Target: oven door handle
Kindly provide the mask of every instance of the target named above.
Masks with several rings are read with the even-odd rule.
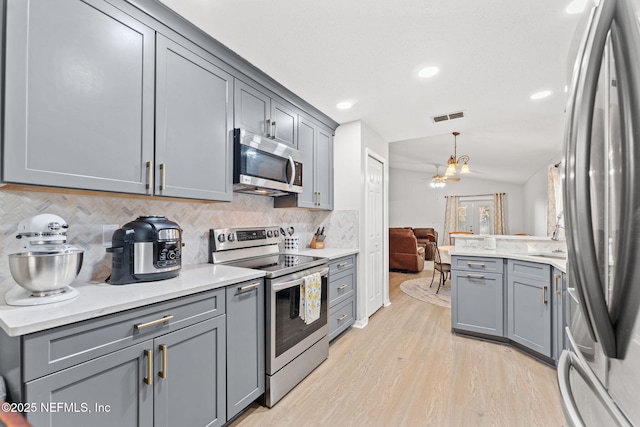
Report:
[[[274,284],[271,286],[272,292],[276,292],[293,287],[299,285],[303,283],[304,277],[302,277],[302,278],[291,281],[284,282],[282,283]],[[327,275],[329,271],[329,267],[319,271],[320,276],[322,277]]]

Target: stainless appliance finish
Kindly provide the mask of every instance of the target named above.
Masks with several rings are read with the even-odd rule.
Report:
[[[64,252],[53,252],[49,253],[31,252],[24,252],[9,255],[9,265],[11,274],[17,283],[24,288],[32,292],[33,296],[45,296],[65,288],[75,280],[81,270],[83,259],[83,251],[77,249]]]
[[[234,191],[239,192],[271,196],[281,196],[289,194],[302,192],[302,157],[300,152],[289,145],[270,138],[248,132],[243,129],[234,129]]]
[[[567,423],[573,426],[617,426],[640,425],[640,407],[637,403],[640,386],[640,219],[640,175],[637,169],[640,157],[640,0],[600,0],[596,6],[591,5],[585,13],[584,29],[573,72],[567,112],[563,187],[565,220],[568,254],[568,280],[571,303],[571,324],[566,333],[572,348],[563,352],[558,368],[558,379]]]
[[[266,381],[265,404],[271,408],[294,387],[328,357],[328,259],[301,255],[294,253],[279,253],[278,243],[283,237],[278,227],[264,227],[260,228],[242,228],[210,230],[210,240],[211,262],[265,271],[266,275],[265,287],[266,291]],[[322,278],[321,306],[319,319],[307,325],[300,317],[300,289],[305,276],[318,272]]]

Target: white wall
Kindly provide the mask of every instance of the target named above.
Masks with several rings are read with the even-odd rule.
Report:
[[[434,227],[442,237],[446,200],[445,195],[457,195],[462,196],[502,192],[506,193],[505,213],[507,234],[527,232],[524,219],[524,185],[477,179],[476,177],[463,177],[460,182],[447,184],[443,189],[434,189],[429,186],[431,175],[401,169],[391,168],[389,180],[389,227]]]
[[[524,186],[524,199],[525,203],[524,208],[524,219],[527,226],[526,232],[533,235],[542,236],[547,236],[547,210],[548,200],[547,185],[548,187],[547,166],[529,179]]]

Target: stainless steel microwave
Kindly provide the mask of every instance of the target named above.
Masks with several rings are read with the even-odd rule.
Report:
[[[243,129],[234,129],[234,191],[245,193],[273,196],[279,196],[302,192],[302,157],[300,152],[292,147],[276,140],[249,132]]]

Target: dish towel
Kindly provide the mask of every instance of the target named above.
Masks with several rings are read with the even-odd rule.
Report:
[[[303,284],[301,285],[300,302],[300,316],[304,322],[308,325],[319,319],[320,315],[321,301],[321,277],[319,273],[315,273],[303,277]]]

